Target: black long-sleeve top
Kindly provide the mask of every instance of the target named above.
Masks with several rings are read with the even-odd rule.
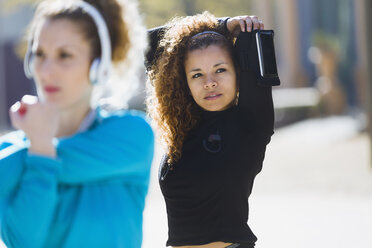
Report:
[[[274,119],[274,114],[271,90],[271,86],[262,87],[258,85],[257,72],[252,69],[252,65],[258,66],[257,50],[254,36],[255,32],[241,33],[236,40],[235,49],[237,58],[240,62],[239,90],[240,94],[238,105],[223,111],[212,112],[204,111],[199,123],[188,135],[183,145],[181,158],[171,166],[167,163],[166,155],[162,160],[159,172],[159,179],[161,190],[165,199],[168,219],[169,237],[166,246],[199,245],[219,241],[249,244],[253,247],[257,239],[247,224],[249,211],[248,198],[251,193],[255,177],[261,170],[266,148],[273,133]]]

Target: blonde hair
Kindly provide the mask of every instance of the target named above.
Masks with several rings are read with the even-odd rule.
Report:
[[[112,50],[112,60],[114,69],[111,78],[104,84],[99,84],[94,86],[91,102],[92,107],[100,106],[111,109],[123,108],[127,106],[127,102],[137,88],[139,81],[139,75],[143,70],[144,53],[147,47],[147,31],[143,24],[142,18],[139,13],[136,0],[84,0],[99,11],[105,20],[109,32]],[[32,38],[38,25],[45,19],[49,19],[53,20],[63,18],[73,21],[81,27],[82,33],[91,44],[92,60],[100,55],[100,43],[97,31],[96,26],[90,16],[77,9],[73,3],[80,0],[44,0],[38,4],[34,17],[29,27],[27,35]]]

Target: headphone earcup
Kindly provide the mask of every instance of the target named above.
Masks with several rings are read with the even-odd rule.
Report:
[[[28,79],[33,79],[34,75],[34,54],[30,51],[28,50],[26,53],[24,63],[24,70],[25,74]]]
[[[92,84],[97,84],[99,81],[99,70],[100,62],[101,62],[99,58],[95,58],[97,59],[94,59],[90,67],[89,76],[89,78]]]
[[[31,72],[32,77],[34,77],[35,73],[34,75],[35,67],[35,55],[32,53],[29,59],[29,63],[28,63],[30,74]]]

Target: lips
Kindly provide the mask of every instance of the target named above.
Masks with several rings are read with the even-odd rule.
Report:
[[[50,93],[55,93],[60,91],[60,88],[55,86],[45,86],[44,89],[45,92]]]
[[[222,94],[214,93],[210,93],[205,97],[203,98],[206,100],[214,100],[220,97],[221,95],[222,97]]]

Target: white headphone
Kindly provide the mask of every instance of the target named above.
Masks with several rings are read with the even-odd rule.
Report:
[[[101,84],[106,82],[110,76],[112,67],[111,58],[111,44],[108,29],[104,20],[102,16],[98,10],[94,7],[86,2],[80,1],[73,2],[91,17],[95,23],[97,28],[101,46],[101,57],[94,59],[91,65],[89,73],[89,78],[92,84]],[[31,80],[34,76],[34,54],[32,53],[32,49],[33,37],[29,36],[28,45],[24,60],[24,67],[25,75]]]

